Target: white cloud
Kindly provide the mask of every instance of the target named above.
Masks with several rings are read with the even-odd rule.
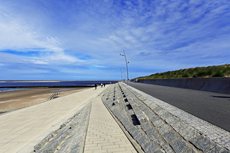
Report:
[[[37,64],[48,64],[48,63],[43,61],[37,60],[31,60],[32,63]]]
[[[60,48],[61,44],[58,39],[57,37],[51,36],[47,34],[40,33],[37,29],[35,29],[39,27],[34,27],[22,19],[18,18],[14,18],[14,15],[11,15],[11,14],[4,11],[0,8],[1,12],[0,13],[0,36],[1,34],[0,41],[0,51],[8,50],[19,51],[24,51],[28,52],[33,51],[42,52],[40,53],[44,55],[37,60],[32,60],[28,59],[27,61],[30,61],[35,64],[48,64],[55,63],[55,61],[61,61],[65,63],[72,63],[77,61],[79,62],[76,57],[73,57],[65,54],[64,49]],[[52,53],[51,55],[49,54]]]
[[[92,65],[92,67],[101,68],[105,68],[105,66],[99,65]]]

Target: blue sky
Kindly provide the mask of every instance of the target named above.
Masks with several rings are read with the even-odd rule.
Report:
[[[120,67],[124,73],[126,70],[124,57],[119,55],[125,50],[129,64],[129,68],[130,78],[149,75],[155,73],[176,70],[186,68],[225,64],[230,64],[230,0],[129,0],[125,1],[121,0],[0,0],[0,80],[98,80],[121,79]]]

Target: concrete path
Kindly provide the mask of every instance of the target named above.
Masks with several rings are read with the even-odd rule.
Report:
[[[18,152],[21,153],[31,152],[34,146],[50,133],[59,128],[59,126],[69,118],[73,116],[75,112],[79,110],[88,103],[88,101],[96,96],[106,88],[99,88],[96,90],[93,88],[85,90],[66,96],[32,106],[15,111],[0,115],[0,152],[14,153]]]
[[[136,152],[134,148],[129,141],[116,122],[106,108],[102,102],[100,97],[98,97],[93,100],[92,105],[90,117],[89,125],[87,133],[84,151],[84,153],[111,153],[115,152],[120,153],[118,152],[127,153],[132,153]]]

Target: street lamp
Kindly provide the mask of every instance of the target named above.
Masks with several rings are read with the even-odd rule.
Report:
[[[126,76],[125,72],[121,72],[124,74],[124,78],[126,78]]]
[[[121,82],[123,80],[122,73],[123,73],[120,68],[119,69],[121,72]]]
[[[128,63],[129,63],[131,62],[127,62],[127,58],[126,57],[125,51],[123,49],[124,54],[120,54],[120,55],[125,57],[126,66],[127,72],[127,85],[128,83],[129,78],[128,71]]]

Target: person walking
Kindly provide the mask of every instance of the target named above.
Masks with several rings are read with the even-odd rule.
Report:
[[[105,84],[104,82],[104,86],[105,88]]]
[[[102,89],[103,85],[101,82],[101,87]]]
[[[97,84],[93,85],[95,86],[95,91],[97,88]]]

